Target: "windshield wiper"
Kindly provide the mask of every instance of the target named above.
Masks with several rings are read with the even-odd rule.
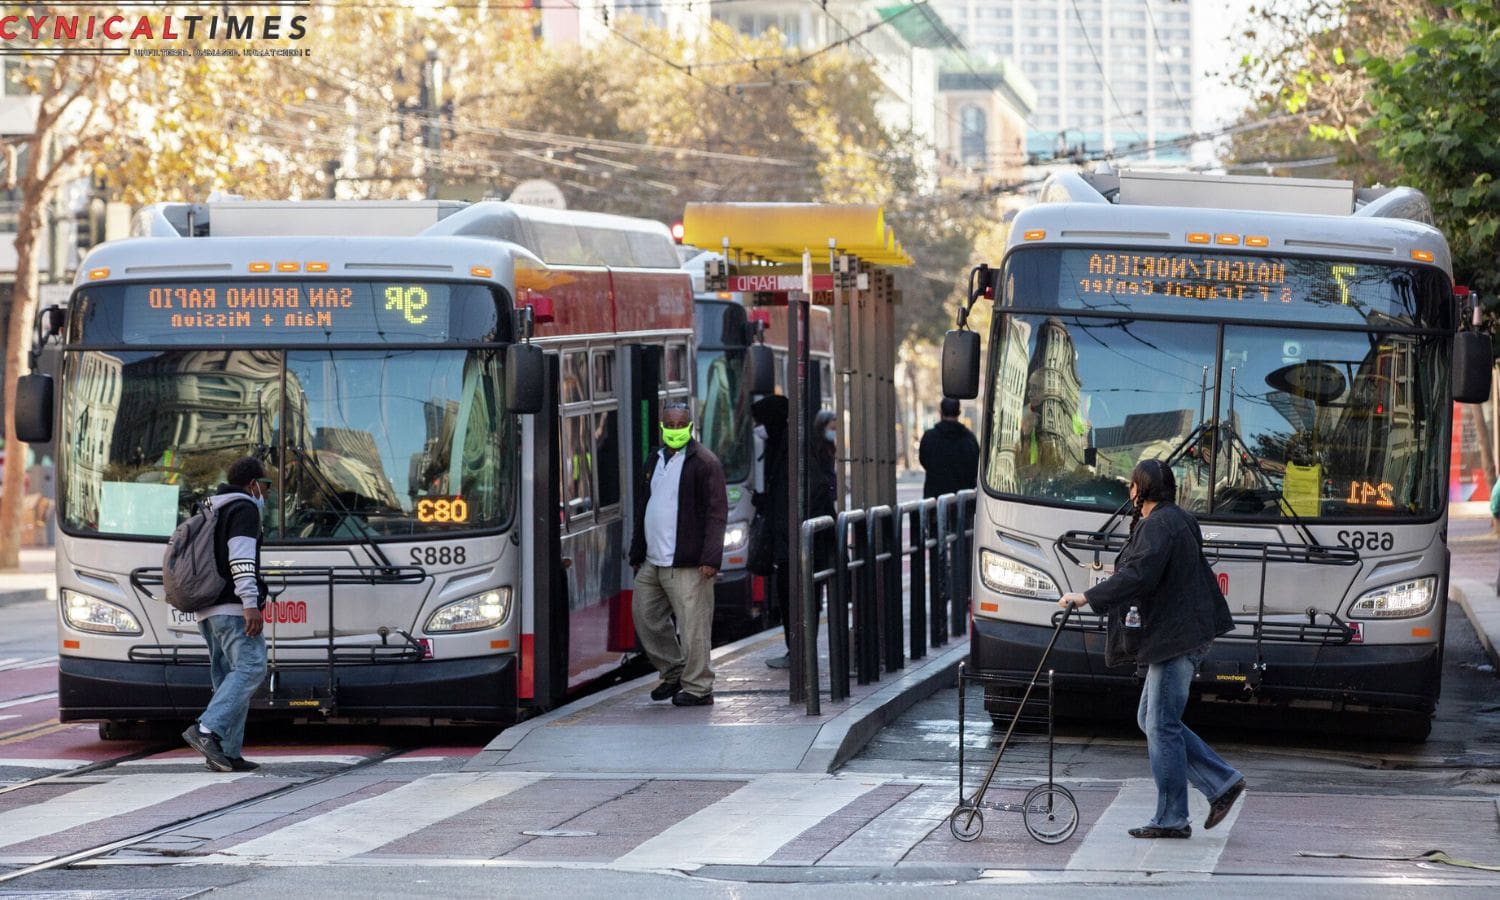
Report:
[[[333,505],[344,521],[353,522],[358,533],[359,542],[377,565],[392,571],[395,567],[375,540],[375,536],[369,525],[347,506],[339,496],[336,488],[326,474],[322,471],[315,458],[297,445],[288,443],[287,448],[295,456],[302,468],[311,478],[322,495]]]
[[[1259,459],[1251,450],[1231,423],[1223,423],[1216,426],[1215,430],[1223,432],[1227,439],[1227,447],[1241,470],[1250,472],[1256,479],[1262,490],[1275,497],[1279,508],[1287,518],[1306,546],[1312,548],[1325,549],[1310,530],[1301,516],[1286,498],[1284,492],[1274,486],[1259,465],[1250,463],[1251,458]],[[1217,485],[1213,485],[1210,490],[1217,491]]]
[[[1177,463],[1188,450],[1213,426],[1208,421],[1200,421],[1187,435],[1183,437],[1161,461],[1163,466],[1170,468]],[[1132,501],[1128,499],[1114,511],[1106,522],[1099,530],[1100,535],[1107,537],[1112,533],[1114,528],[1132,507]]]

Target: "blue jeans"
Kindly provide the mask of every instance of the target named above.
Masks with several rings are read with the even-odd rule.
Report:
[[[1181,720],[1194,673],[1211,646],[1206,644],[1190,653],[1150,665],[1138,708],[1138,725],[1146,736],[1151,767],[1158,794],[1156,814],[1149,824],[1166,828],[1179,828],[1188,824],[1188,804],[1187,787],[1189,782],[1212,801],[1241,779],[1241,774],[1224,761]]]
[[[245,727],[250,701],[264,680],[268,665],[264,635],[246,636],[244,617],[237,615],[213,615],[199,622],[199,629],[210,651],[213,697],[198,721],[217,735],[224,753],[231,758],[241,757]]]

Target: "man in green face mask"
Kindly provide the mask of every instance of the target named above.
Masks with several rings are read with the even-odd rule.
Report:
[[[723,467],[713,453],[692,438],[692,413],[686,402],[669,401],[661,412],[662,447],[648,458],[635,512],[635,526],[628,560],[636,572],[632,605],[635,626],[646,654],[661,675],[661,682],[650,694],[655,701],[670,699],[677,706],[712,705],[713,673],[709,666],[714,597],[713,581],[722,559],[727,502]]]

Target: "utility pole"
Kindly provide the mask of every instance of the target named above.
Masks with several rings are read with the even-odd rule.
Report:
[[[425,153],[424,177],[427,199],[436,199],[442,174],[441,157],[441,112],[442,72],[436,44],[430,40],[424,44],[426,51],[426,60],[423,66],[419,103],[422,119],[422,141]]]

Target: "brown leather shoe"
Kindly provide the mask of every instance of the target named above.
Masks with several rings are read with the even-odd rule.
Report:
[[[1186,825],[1180,828],[1168,828],[1157,826],[1150,825],[1129,829],[1128,833],[1134,838],[1151,839],[1186,839],[1191,836],[1192,830],[1190,825]]]
[[[1247,787],[1245,779],[1241,779],[1231,786],[1217,799],[1212,801],[1209,813],[1206,818],[1203,826],[1205,830],[1214,828],[1218,824],[1226,817],[1236,801]]]

